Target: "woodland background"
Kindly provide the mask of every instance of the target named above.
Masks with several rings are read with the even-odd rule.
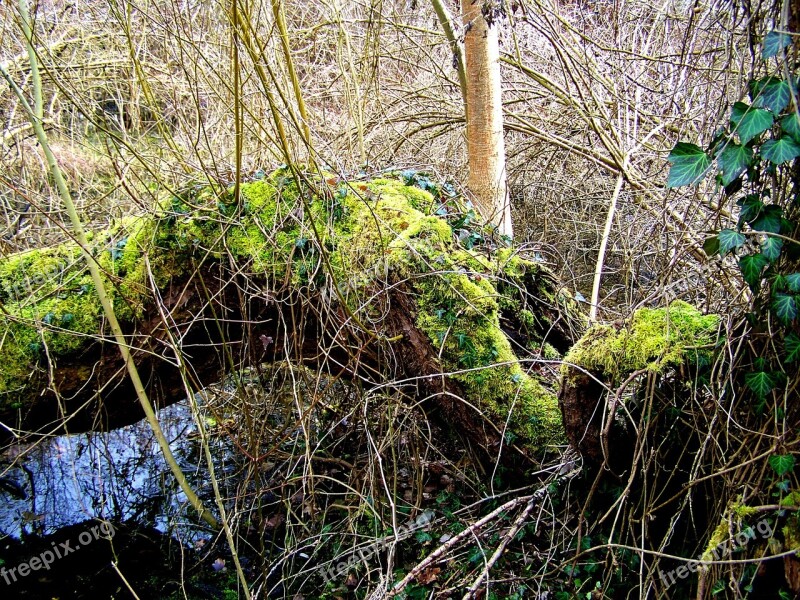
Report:
[[[720,317],[727,336],[707,379],[686,380],[688,402],[679,419],[700,448],[685,465],[687,479],[663,498],[662,475],[672,468],[656,450],[635,480],[601,480],[593,471],[565,481],[556,476],[573,469],[575,456],[546,459],[535,482],[522,485],[503,468],[455,462],[426,435],[433,472],[404,455],[390,468],[436,479],[419,490],[464,531],[488,514],[494,515],[480,537],[490,548],[445,547],[447,567],[427,567],[402,593],[415,598],[467,595],[503,598],[723,597],[791,597],[800,590],[797,564],[765,541],[743,549],[749,562],[718,563],[697,576],[666,586],[659,572],[677,567],[673,556],[698,557],[727,525],[732,536],[745,526],[730,506],[758,505],[753,515],[770,514],[776,531],[789,520],[780,503],[797,488],[792,470],[798,433],[788,411],[763,419],[763,412],[739,418],[734,369],[760,342],[750,340],[745,318],[753,300],[733,255],[708,257],[703,244],[718,231],[737,226],[737,198],[711,176],[690,187],[666,188],[670,152],[680,140],[706,146],[728,119],[731,104],[747,98],[749,82],[771,69],[761,56],[765,34],[795,18],[788,6],[746,1],[687,2],[513,0],[497,3],[501,48],[507,171],[517,246],[552,269],[564,291],[588,311],[599,248],[607,237],[597,320],[620,324],[641,307],[663,307],[679,299]],[[466,179],[464,111],[453,54],[431,4],[422,0],[311,0],[207,2],[198,1],[43,0],[30,7],[43,84],[44,121],[51,144],[87,229],[101,230],[128,216],[152,214],[162,194],[190,183],[234,185],[289,163],[306,164],[310,157],[346,180],[393,171],[419,174],[456,194]],[[17,98],[4,85],[0,99],[0,247],[4,256],[65,241],[70,225],[39,144]],[[283,536],[281,586],[268,566],[259,575],[259,593],[285,597],[366,597],[387,566],[366,560],[359,573],[329,580],[303,570],[295,553],[319,535],[312,513],[271,526]],[[370,432],[363,458],[371,474],[359,483],[364,504],[386,493],[371,448],[393,443],[418,426],[391,402],[386,409],[404,423],[399,429],[354,409],[353,428]],[[31,68],[18,11],[7,2],[0,10],[0,61],[24,92],[31,89]],[[670,507],[692,524],[678,534],[662,531],[645,542],[641,521],[678,497]],[[408,567],[451,538],[424,534],[397,556]],[[355,535],[367,547],[376,540],[350,514],[331,527],[341,535]],[[683,394],[680,375],[671,374],[662,395]],[[239,528],[248,507],[235,502],[229,522]],[[287,49],[275,23],[280,12],[290,34]],[[792,458],[788,469],[767,462],[771,455]],[[797,397],[791,376],[782,400]],[[760,561],[769,553],[780,555],[766,568]],[[348,390],[356,408],[363,390]],[[790,529],[781,543],[797,547]],[[547,367],[555,381],[559,359]]]

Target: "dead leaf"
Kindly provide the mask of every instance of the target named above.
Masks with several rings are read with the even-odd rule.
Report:
[[[796,593],[800,592],[800,560],[799,560],[793,556],[786,556],[784,559],[784,570],[786,583],[792,591]]]
[[[356,588],[358,584],[358,579],[354,573],[349,573],[347,578],[344,584],[348,589],[352,590]]]
[[[285,517],[283,513],[277,513],[273,515],[265,522],[264,527],[266,531],[272,530],[281,525],[285,521]]]
[[[417,577],[417,582],[421,585],[428,585],[438,579],[438,576],[442,569],[438,567],[433,567],[423,570]]]

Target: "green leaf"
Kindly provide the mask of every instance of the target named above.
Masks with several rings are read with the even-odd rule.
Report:
[[[712,257],[719,253],[720,245],[718,236],[716,235],[705,239],[703,246],[704,251],[708,257]]]
[[[773,57],[777,55],[785,48],[791,44],[791,36],[786,33],[775,31],[769,31],[766,35],[763,41],[762,56],[765,60]]]
[[[771,286],[770,286],[772,294],[783,292],[786,288],[786,282],[785,277],[781,274],[775,274],[771,280]]]
[[[750,97],[753,102],[753,107],[761,107],[762,105],[761,95],[766,86],[772,83],[780,81],[780,78],[775,76],[767,76],[756,79],[751,79],[748,83],[748,92]]]
[[[715,596],[727,590],[727,581],[723,579],[719,579],[713,584],[712,589],[712,596]]]
[[[745,144],[771,127],[773,123],[773,114],[766,110],[754,108],[750,108],[741,118],[736,129],[743,144]]]
[[[779,139],[766,141],[761,148],[761,155],[776,165],[782,164],[800,156],[800,144],[794,141],[791,136],[784,136]]]
[[[768,261],[775,262],[780,256],[783,245],[783,240],[772,236],[767,236],[762,242],[760,246],[761,248],[761,252]]]
[[[730,251],[738,248],[744,244],[746,238],[743,234],[731,229],[723,229],[718,233],[719,245],[719,252],[724,255]]]
[[[753,149],[731,142],[723,149],[718,158],[719,167],[723,171],[722,184],[726,186],[739,176],[752,163],[753,157]]]
[[[731,126],[735,128],[739,124],[741,120],[744,116],[750,109],[749,105],[743,102],[736,102],[732,107],[731,111],[730,122]]]
[[[791,90],[789,85],[786,81],[778,80],[768,84],[761,90],[760,101],[760,105],[770,109],[775,114],[779,113],[791,102]]]
[[[668,176],[667,187],[671,188],[694,184],[703,178],[710,166],[711,162],[707,154],[699,147],[691,143],[678,142],[669,154],[668,159],[672,165]]]
[[[432,541],[432,537],[430,533],[424,531],[420,531],[415,534],[415,538],[417,542],[423,544]]]
[[[740,219],[748,223],[754,221],[760,214],[764,207],[764,204],[757,195],[748,195],[748,196],[736,203],[741,207],[740,215]]]
[[[796,113],[793,113],[786,116],[780,121],[781,130],[793,138],[796,141],[800,142],[800,122]]]
[[[792,471],[795,465],[795,457],[790,454],[780,455],[774,454],[769,457],[769,464],[778,476],[783,477]]]
[[[706,150],[709,155],[714,156],[729,142],[729,135],[726,127],[719,127],[715,133]]]
[[[787,355],[783,362],[786,364],[797,361],[800,357],[800,337],[793,333],[789,333],[785,338],[784,345]]]
[[[800,273],[792,273],[792,274],[785,276],[785,281],[788,288],[790,292],[796,293],[800,292]]]
[[[743,278],[753,290],[758,288],[763,270],[769,263],[768,259],[761,254],[755,254],[742,257],[739,262],[739,266],[742,273]]]
[[[754,230],[772,233],[780,233],[782,224],[782,211],[781,207],[775,205],[771,205],[765,207],[757,219],[751,222],[751,226]]]
[[[786,294],[776,294],[773,298],[771,305],[772,310],[778,319],[784,324],[788,324],[795,320],[797,316],[797,305],[794,296]]]
[[[745,383],[758,397],[763,398],[767,396],[772,391],[774,384],[769,374],[763,371],[749,372],[745,376]]]

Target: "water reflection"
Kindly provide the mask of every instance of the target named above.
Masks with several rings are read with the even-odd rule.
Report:
[[[18,539],[26,534],[48,535],[64,527],[93,518],[109,519],[117,522],[133,520],[154,525],[159,531],[179,536],[183,542],[193,543],[209,535],[201,529],[168,469],[154,436],[146,420],[109,432],[93,432],[62,436],[30,446],[14,446],[0,457],[3,465],[0,493],[0,532]],[[204,483],[205,463],[188,403],[184,401],[159,410],[159,421],[178,461],[189,479],[202,493],[210,491]],[[231,450],[223,438],[211,442],[217,473],[221,474],[231,466]]]

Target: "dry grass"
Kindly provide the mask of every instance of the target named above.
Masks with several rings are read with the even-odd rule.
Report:
[[[393,167],[428,169],[440,180],[466,180],[462,108],[451,52],[427,3],[392,0],[285,2],[292,57],[309,113],[312,147],[304,147],[298,106],[267,1],[242,6],[250,27],[232,27],[229,6],[202,2],[51,1],[37,5],[35,27],[45,87],[45,118],[56,154],[89,227],[101,228],[117,217],[150,211],[158,196],[190,180],[232,184],[240,161],[243,174],[311,158],[344,175]],[[705,232],[731,223],[732,199],[720,199],[710,185],[682,192],[664,190],[667,152],[678,139],[707,141],[728,104],[741,96],[754,67],[753,31],[765,31],[769,22],[761,15],[747,17],[736,4],[626,1],[613,4],[530,0],[512,3],[503,34],[508,170],[518,241],[546,259],[569,291],[590,298],[597,254],[617,177],[623,185],[611,230],[600,297],[601,320],[628,316],[636,307],[683,299],[714,312],[742,302],[732,264],[704,261],[701,248]],[[245,472],[231,507],[233,525],[271,531],[280,512],[284,539],[272,548],[255,548],[282,573],[284,595],[319,591],[319,567],[356,548],[368,547],[397,525],[396,496],[415,508],[437,505],[436,538],[396,546],[402,556],[363,561],[356,593],[374,590],[395,564],[411,565],[446,535],[469,526],[511,496],[527,498],[470,540],[484,551],[472,557],[468,544],[447,548],[453,571],[427,575],[440,583],[441,598],[477,581],[492,550],[508,543],[514,560],[492,571],[492,582],[510,594],[524,582],[529,590],[575,590],[565,570],[586,527],[573,488],[585,495],[593,482],[573,478],[571,459],[545,466],[526,488],[492,495],[486,479],[511,487],[501,471],[481,472],[468,455],[442,439],[401,394],[377,395],[351,387],[326,397],[334,383],[301,370],[302,385],[273,373],[293,395],[277,427],[255,427],[277,417],[245,388],[220,411],[240,415],[229,434],[252,456],[271,448],[269,461],[280,476],[263,488],[258,471]],[[65,217],[21,109],[5,86],[0,95],[0,192],[3,254],[64,240]],[[737,354],[732,340],[730,356],[713,370],[713,381],[695,391],[681,413],[695,440],[732,438],[698,452],[692,477],[699,480],[739,459],[735,444],[751,444],[753,455],[764,450],[774,431],[751,431],[747,422],[727,430],[725,410],[718,405],[709,413],[709,393],[725,397],[725,379]],[[664,498],[628,495],[618,503],[608,488],[596,494],[615,509],[611,538],[635,548],[641,519]],[[687,492],[675,502],[682,518],[701,500],[712,515],[694,529],[695,540],[706,539],[737,485],[766,475],[748,470],[713,489],[706,500]],[[0,14],[0,59],[26,90],[30,75],[13,9]],[[624,575],[638,581],[640,598],[656,589],[657,560],[637,574],[631,560]],[[659,465],[643,460],[637,490],[662,482]],[[608,588],[619,556],[607,548],[596,580]],[[276,579],[267,565],[254,584],[263,596]],[[515,518],[526,510],[526,536],[507,538]],[[675,399],[648,388],[642,401],[670,404]],[[324,419],[303,411],[309,402],[330,407]],[[652,542],[658,552],[672,540],[667,533]],[[298,556],[316,546],[315,560],[305,564]],[[271,439],[283,436],[294,444],[271,445]],[[514,574],[526,564],[526,578]]]

